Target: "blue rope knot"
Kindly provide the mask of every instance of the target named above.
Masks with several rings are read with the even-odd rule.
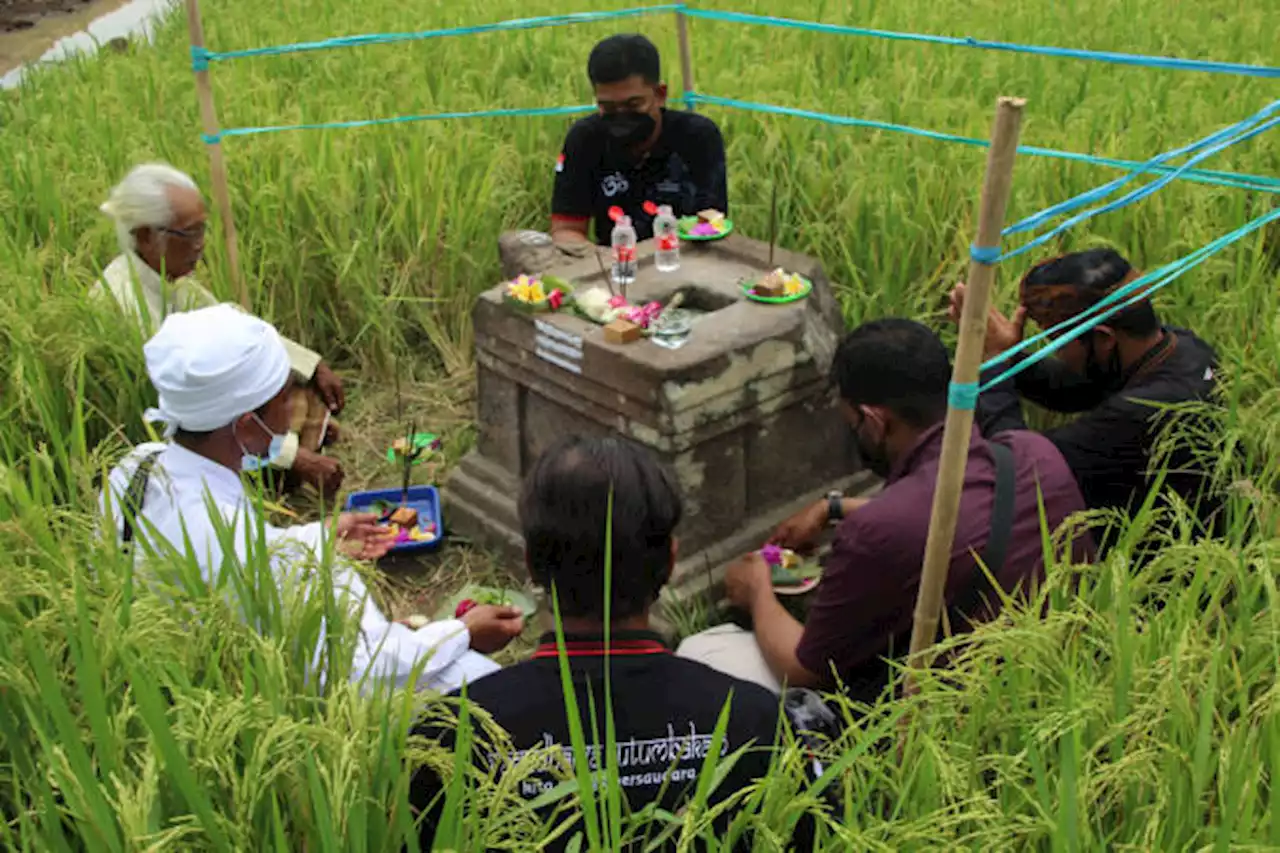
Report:
[[[994,247],[982,247],[975,245],[970,245],[970,257],[974,262],[985,265],[995,265],[1000,259],[1000,250],[998,246]]]
[[[190,49],[193,72],[208,71],[211,54],[208,50],[202,47],[192,46]]]
[[[958,410],[966,410],[970,411],[975,409],[979,396],[980,388],[978,382],[968,383],[961,383],[951,382],[948,388],[948,403],[951,408]]]
[[[221,139],[221,133],[210,134],[202,133],[201,135],[201,139],[205,144],[210,145],[219,144]]]

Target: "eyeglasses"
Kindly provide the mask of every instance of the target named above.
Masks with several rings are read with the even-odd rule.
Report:
[[[187,229],[180,229],[164,227],[159,229],[164,234],[192,241],[202,239],[205,235],[206,227],[203,223]]]

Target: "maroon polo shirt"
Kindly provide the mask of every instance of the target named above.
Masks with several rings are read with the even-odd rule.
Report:
[[[797,650],[798,662],[830,683],[833,668],[850,692],[869,701],[881,693],[890,672],[884,658],[906,655],[919,584],[942,443],[942,424],[925,432],[893,469],[882,492],[841,522]],[[1011,449],[1015,460],[1015,496],[1013,522],[1003,568],[997,578],[1005,592],[1026,588],[1043,576],[1043,554],[1039,502],[1042,497],[1047,525],[1054,530],[1070,515],[1086,508],[1075,478],[1053,442],[1030,431],[1010,431],[993,438]],[[976,427],[972,435],[945,595],[948,606],[965,594],[973,583],[980,583],[985,596],[966,599],[979,602],[967,616],[976,621],[991,616],[983,601],[997,598],[973,557],[986,547],[995,491],[995,461]],[[1086,561],[1094,556],[1092,539],[1084,533],[1073,545],[1075,558]],[[964,628],[952,622],[952,631]]]

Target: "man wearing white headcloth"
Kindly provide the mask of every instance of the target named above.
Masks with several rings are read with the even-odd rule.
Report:
[[[167,314],[215,305],[218,300],[191,276],[202,257],[207,214],[199,191],[192,177],[162,162],[136,166],[113,190],[101,209],[115,221],[121,254],[108,265],[90,293],[96,297],[109,293],[124,312],[137,317],[147,337],[154,333]],[[346,403],[342,382],[319,355],[284,338],[297,384],[293,420],[285,432],[286,443],[275,466],[332,496],[341,486],[344,471],[336,459],[319,452],[337,437],[335,417]]]
[[[206,581],[212,583],[229,555],[245,565],[248,543],[262,523],[274,575],[282,587],[302,561],[320,556],[329,528],[321,522],[279,529],[262,521],[260,509],[246,493],[239,472],[270,464],[278,454],[290,417],[292,381],[288,351],[274,327],[229,305],[170,315],[144,348],[147,370],[160,402],[147,416],[166,424],[167,442],[140,445],[111,473],[100,509],[115,526],[120,542],[134,548],[136,557],[173,550],[197,562]],[[337,564],[334,571],[335,590],[359,618],[360,634],[353,664],[353,680],[369,677],[392,680],[395,684],[449,691],[499,668],[483,655],[495,652],[520,633],[524,622],[517,608],[477,607],[460,619],[439,621],[416,630],[383,616],[352,568]],[[337,550],[349,557],[375,559],[386,553],[390,541],[372,514],[345,513],[336,520]],[[418,683],[407,684],[415,664],[427,660]],[[225,554],[223,542],[235,541],[236,555]],[[235,532],[229,540],[218,533],[229,528]]]

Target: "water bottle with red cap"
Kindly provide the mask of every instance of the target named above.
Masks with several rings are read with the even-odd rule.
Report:
[[[618,288],[624,289],[635,281],[637,262],[637,235],[630,219],[619,206],[609,208],[609,216],[615,223],[611,234],[612,260],[611,278]]]
[[[651,202],[646,202],[645,210],[654,216],[653,231],[655,238],[655,267],[662,272],[672,272],[678,270],[680,266],[678,224],[671,207],[667,205],[656,206]]]

